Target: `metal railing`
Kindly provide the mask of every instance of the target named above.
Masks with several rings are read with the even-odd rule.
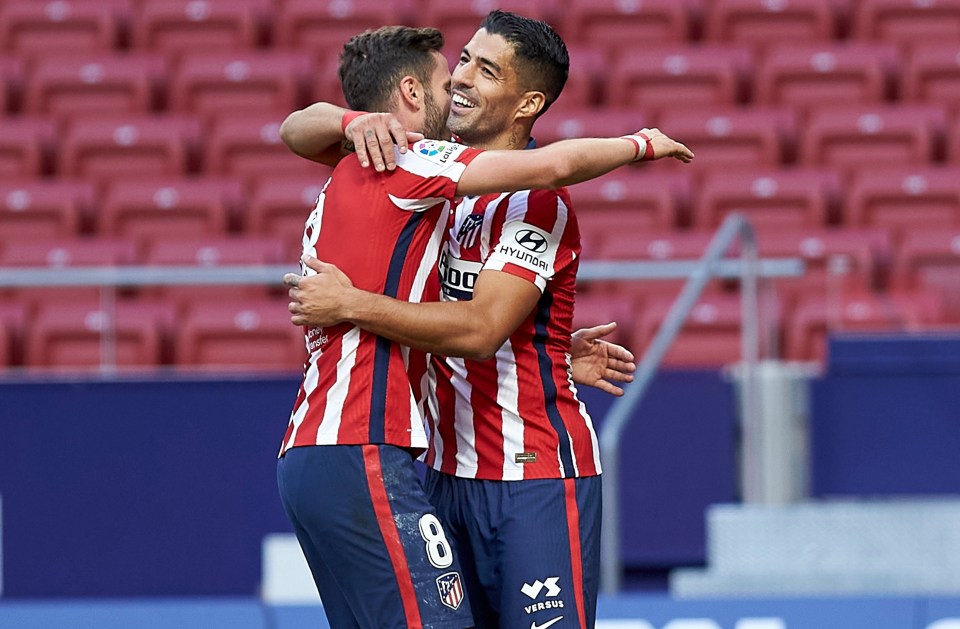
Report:
[[[599,436],[603,474],[603,502],[601,542],[601,591],[611,595],[621,589],[623,577],[623,561],[621,551],[620,509],[620,449],[623,433],[650,384],[661,361],[711,278],[732,275],[741,277],[742,328],[741,345],[743,365],[743,408],[744,439],[756,431],[747,429],[757,422],[756,367],[759,353],[760,325],[758,298],[758,277],[796,276],[803,274],[803,263],[798,259],[760,261],[757,257],[757,244],[753,228],[742,215],[734,213],[728,216],[714,236],[701,259],[672,269],[678,275],[654,275],[642,267],[632,269],[635,273],[628,276],[624,267],[619,278],[688,277],[687,281],[660,328],[641,358],[633,382],[624,387],[624,395],[615,401],[606,415]],[[740,261],[721,259],[738,239],[740,243]],[[615,270],[596,266],[581,278],[599,279],[601,271],[610,272]],[[756,470],[743,470],[748,479]]]

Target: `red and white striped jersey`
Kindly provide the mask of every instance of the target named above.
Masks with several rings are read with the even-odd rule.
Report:
[[[305,225],[302,252],[340,267],[358,288],[414,302],[424,299],[434,302],[439,294],[437,263],[458,181],[468,163],[481,151],[450,142],[426,140],[414,144],[405,154],[397,153],[397,170],[381,173],[360,166],[357,158],[347,157],[334,170]],[[305,328],[308,355],[302,381],[280,452],[295,446],[345,444],[386,444],[415,448],[427,448],[422,406],[427,367],[426,356],[346,323],[324,328]],[[304,274],[316,273],[303,265]]]
[[[578,226],[566,189],[554,191],[530,191],[465,198],[456,206],[440,263],[442,300],[472,299],[474,284],[481,270],[496,270],[524,278],[537,285],[542,294],[536,308],[489,361],[435,357],[432,363],[429,414],[434,427],[426,462],[437,470],[457,476],[490,480],[515,480],[590,476],[600,474],[599,449],[591,418],[578,398],[572,378],[569,353],[577,269],[579,265],[580,239]]]

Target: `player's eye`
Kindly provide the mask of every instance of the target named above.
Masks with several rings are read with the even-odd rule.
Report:
[[[466,64],[469,60],[469,58],[465,55],[461,55],[458,61],[458,65],[462,65]]]

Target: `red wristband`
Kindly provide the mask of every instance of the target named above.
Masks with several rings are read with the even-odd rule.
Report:
[[[366,114],[369,112],[359,111],[348,111],[343,114],[341,121],[341,130],[345,133],[348,125],[356,118]]]
[[[644,153],[643,160],[650,160],[654,159],[655,155],[653,147],[650,138],[646,134],[642,133],[637,133],[637,135],[643,139],[646,143],[646,149]],[[639,148],[639,142],[638,145]]]

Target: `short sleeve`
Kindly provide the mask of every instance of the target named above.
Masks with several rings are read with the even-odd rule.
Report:
[[[555,191],[521,191],[510,196],[499,237],[484,265],[484,270],[498,270],[526,279],[544,291],[547,283],[559,271],[574,261],[576,257],[576,248],[568,241],[571,230],[567,229],[570,216],[569,207]]]
[[[412,211],[423,211],[443,201],[452,201],[456,195],[457,185],[468,164],[483,151],[450,141],[422,140],[411,145],[406,153],[396,153],[397,169],[384,179],[386,190],[393,203],[402,209]]]

